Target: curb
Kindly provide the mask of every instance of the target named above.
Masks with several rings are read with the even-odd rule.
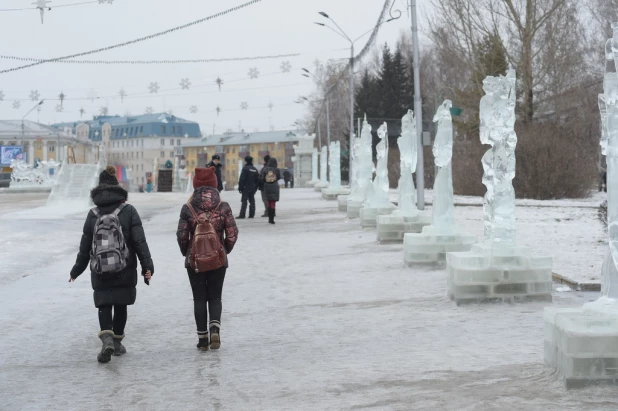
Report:
[[[552,277],[553,281],[561,284],[565,284],[575,290],[582,291],[590,291],[601,292],[601,283],[580,283],[563,276],[556,273],[552,273]]]

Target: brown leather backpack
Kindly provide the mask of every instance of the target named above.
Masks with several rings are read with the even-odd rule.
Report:
[[[210,271],[218,269],[226,265],[227,261],[227,254],[219,236],[210,221],[212,216],[219,208],[220,204],[209,214],[203,214],[200,218],[189,201],[187,205],[193,216],[196,222],[195,232],[193,233],[189,258],[190,266],[197,273]]]

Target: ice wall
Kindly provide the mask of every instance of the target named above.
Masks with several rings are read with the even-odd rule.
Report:
[[[323,145],[320,158],[320,182],[323,184],[328,184],[328,175],[327,177],[328,168],[327,170],[328,164],[328,158],[327,147]]]

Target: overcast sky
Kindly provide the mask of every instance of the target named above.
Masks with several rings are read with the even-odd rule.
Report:
[[[159,112],[171,109],[176,116],[199,122],[205,133],[220,133],[230,128],[237,130],[240,123],[246,131],[292,128],[294,121],[303,117],[304,107],[293,102],[300,96],[310,94],[314,88],[311,81],[301,76],[301,67],[310,68],[316,59],[345,58],[349,57],[349,43],[326,28],[315,25],[314,21],[326,22],[317,12],[324,11],[333,17],[351,38],[355,38],[373,27],[381,10],[383,0],[264,0],[242,10],[168,35],[110,51],[95,54],[82,58],[101,60],[204,59],[301,53],[301,56],[270,60],[178,65],[92,65],[49,63],[15,72],[0,74],[0,89],[6,97],[0,103],[0,119],[21,119],[36,103],[28,99],[32,90],[37,90],[46,101],[40,113],[34,112],[26,118],[48,123],[80,120],[81,107],[86,111],[83,119],[89,119],[103,107],[108,107],[110,114],[143,114],[148,106]],[[3,39],[0,54],[36,58],[51,58],[90,50],[123,42],[187,23],[243,3],[248,0],[114,0],[112,5],[95,3],[72,7],[52,8],[58,5],[77,3],[85,0],[53,0],[42,25],[38,10],[0,12],[0,25]],[[403,17],[382,27],[378,42],[394,43],[402,30],[410,30],[410,22],[404,0],[395,0],[395,7],[402,11]],[[31,7],[34,0],[0,0],[0,9]],[[0,69],[15,67],[25,63],[0,59]],[[189,90],[180,90],[180,80],[187,77],[193,85]],[[60,92],[66,95],[62,112],[56,112]],[[160,86],[159,94],[150,94],[148,88],[152,81]],[[284,74],[280,67],[285,60],[290,62],[292,70]],[[261,73],[257,79],[249,79],[249,70],[254,67]],[[92,88],[99,98],[93,102],[86,98]],[[217,76],[224,80],[221,93],[215,83]],[[122,103],[118,94],[122,88],[129,94]],[[367,41],[365,37],[355,44],[359,50]],[[12,108],[15,100],[22,100],[20,109]],[[190,112],[191,105],[200,109],[195,115]],[[248,103],[248,110],[241,110],[241,102]],[[216,106],[223,110],[217,117]],[[274,106],[271,112],[268,106],[271,101]]]

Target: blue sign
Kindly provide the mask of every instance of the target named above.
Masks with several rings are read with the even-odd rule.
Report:
[[[0,146],[0,165],[9,166],[13,160],[20,160],[27,161],[26,155],[23,151],[22,146]]]

